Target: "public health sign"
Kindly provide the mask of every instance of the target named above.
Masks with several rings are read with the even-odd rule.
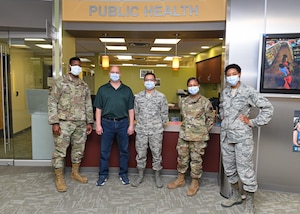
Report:
[[[226,1],[222,0],[151,0],[153,1],[145,0],[116,0],[112,1],[102,0],[62,0],[62,21],[85,22],[196,22],[219,21],[225,21],[226,5]]]

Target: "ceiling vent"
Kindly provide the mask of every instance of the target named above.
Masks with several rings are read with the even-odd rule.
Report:
[[[143,48],[148,47],[151,45],[148,43],[134,42],[128,44],[130,45],[128,46],[133,47],[140,47]]]

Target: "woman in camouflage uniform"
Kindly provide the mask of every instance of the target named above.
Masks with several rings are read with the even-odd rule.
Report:
[[[211,102],[206,97],[202,96],[199,92],[200,86],[199,81],[193,77],[188,79],[187,84],[188,88],[189,96],[183,98],[180,105],[181,109],[181,113],[183,117],[183,121],[180,128],[179,137],[177,145],[178,157],[177,162],[178,160],[177,168],[178,174],[178,178],[174,181],[168,184],[168,189],[174,189],[181,186],[185,186],[185,174],[190,165],[191,172],[190,174],[192,181],[187,193],[188,196],[192,196],[196,194],[199,188],[199,179],[202,175],[202,156],[204,155],[205,149],[207,145],[206,141],[209,140],[209,132],[213,126],[215,116]]]

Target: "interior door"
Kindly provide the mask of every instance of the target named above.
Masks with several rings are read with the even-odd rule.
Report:
[[[9,31],[0,27],[0,103],[0,165],[12,165],[16,163],[16,160],[20,161],[24,160],[33,159],[33,154],[34,146],[32,142],[32,118],[28,109],[27,96],[26,92],[30,89],[48,89],[48,79],[53,75],[49,71],[52,67],[52,40],[47,38],[45,30],[34,32],[24,29]]]
[[[8,31],[0,31],[0,107],[0,147],[0,159],[5,159],[5,164],[12,164],[13,155],[12,134],[11,105],[10,82],[10,59],[9,55],[8,36]]]

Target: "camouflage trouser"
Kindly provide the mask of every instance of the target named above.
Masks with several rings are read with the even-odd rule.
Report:
[[[56,168],[60,168],[64,167],[64,160],[66,156],[66,151],[70,144],[71,144],[72,148],[71,153],[71,159],[72,163],[80,163],[82,158],[84,154],[85,144],[87,139],[86,128],[86,123],[82,121],[60,121],[61,135],[59,136],[54,135],[54,142],[55,146],[54,151],[52,157],[52,165]]]
[[[137,154],[136,158],[137,164],[137,168],[140,169],[145,169],[147,157],[148,143],[152,154],[152,168],[157,171],[162,169],[161,163],[162,161],[162,155],[161,157],[162,149],[162,143],[163,133],[159,133],[151,135],[145,135],[137,133],[136,136],[136,141],[135,145]]]
[[[225,141],[221,143],[222,159],[225,173],[228,179],[231,184],[237,183],[240,177],[240,179],[244,185],[243,186],[244,190],[251,192],[255,192],[257,189],[257,182],[255,173],[254,169],[253,158],[254,143],[252,139],[248,139],[242,142],[238,143],[229,143]]]
[[[191,174],[189,175],[193,178],[200,178],[202,175],[202,156],[205,152],[205,148],[207,147],[207,143],[203,141],[196,141],[194,142],[190,141],[186,141],[180,138],[178,139],[177,148],[178,156],[177,160],[178,162],[177,167],[177,171],[180,173],[186,173],[187,170],[190,164]]]

